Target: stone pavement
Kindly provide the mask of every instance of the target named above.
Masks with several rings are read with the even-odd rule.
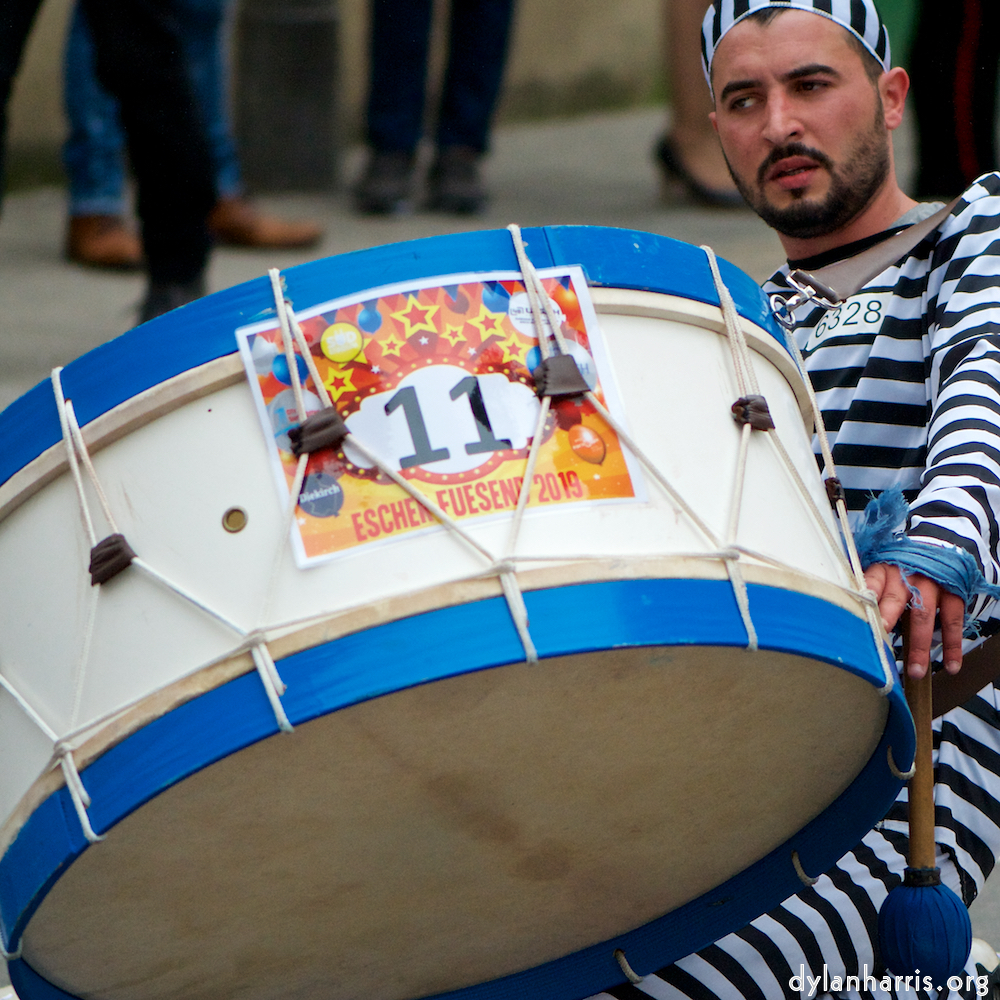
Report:
[[[210,273],[211,292],[263,275],[272,266],[285,268],[307,260],[383,244],[462,230],[500,228],[509,224],[595,224],[647,230],[697,244],[706,243],[757,280],[763,280],[783,258],[776,236],[748,210],[710,210],[679,200],[661,204],[650,149],[665,120],[662,108],[588,115],[566,120],[508,126],[498,130],[487,170],[493,198],[485,215],[469,219],[422,213],[384,219],[362,218],[352,214],[346,193],[329,196],[282,196],[259,200],[262,206],[283,214],[315,217],[327,227],[322,246],[305,254],[218,249],[213,256]],[[140,276],[107,274],[66,263],[62,258],[65,197],[60,189],[38,189],[8,196],[0,226],[0,409],[49,374],[51,367],[65,363],[132,326],[144,283]],[[1000,877],[973,907],[974,933],[1000,945]],[[901,178],[910,176],[909,134],[896,137]],[[355,149],[347,158],[344,176],[353,177],[360,167],[361,152]],[[0,962],[0,983],[7,981]]]

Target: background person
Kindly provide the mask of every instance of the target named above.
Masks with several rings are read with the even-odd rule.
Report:
[[[138,203],[149,282],[139,315],[142,322],[205,294],[204,275],[211,245],[206,220],[216,198],[213,169],[204,127],[181,57],[177,31],[168,4],[155,0],[82,0],[92,28],[99,80],[119,99],[130,157],[138,188]],[[6,125],[6,106],[28,34],[41,0],[7,0],[0,8],[0,186],[2,190]]]
[[[661,175],[663,201],[675,201],[679,193],[704,206],[728,208],[746,207],[732,180],[709,117],[712,110],[711,98],[704,85],[699,42],[705,0],[663,0],[661,6],[662,44],[671,104],[668,127],[654,147],[654,157]]]
[[[481,160],[488,147],[491,121],[499,93],[506,58],[514,0],[451,0],[450,7],[447,61],[435,128],[436,154],[428,175],[426,206],[433,210],[462,214],[481,211],[487,196],[481,177]],[[364,214],[386,214],[407,211],[413,206],[417,147],[423,132],[427,62],[434,0],[371,0],[371,60],[367,120],[367,139],[370,149],[367,163],[354,191],[356,208]]]
[[[910,62],[914,108],[917,120],[919,165],[915,191],[917,197],[954,197],[978,176],[997,167],[996,130],[997,69],[1000,58],[1000,5],[979,0],[963,0],[943,5],[939,0],[922,0]]]
[[[942,880],[969,905],[1000,852],[1000,705],[992,664],[982,658],[981,691],[954,708],[962,651],[963,613],[967,608],[986,636],[998,630],[995,600],[985,594],[1000,578],[1000,335],[1000,175],[988,174],[973,184],[941,227],[852,296],[835,317],[811,304],[797,309],[795,334],[823,410],[837,468],[855,518],[873,494],[898,485],[910,504],[903,542],[875,557],[865,574],[889,630],[910,604],[908,672],[921,676],[934,658],[943,661],[937,708],[945,713],[936,723],[936,841]],[[888,39],[871,0],[838,5],[827,0],[717,0],[704,19],[705,48],[715,100],[713,120],[736,183],[750,205],[777,231],[790,261],[773,276],[764,290],[788,292],[789,267],[815,268],[849,256],[937,209],[911,201],[896,183],[890,134],[901,122],[909,78],[903,69],[891,68]],[[817,881],[741,930],[650,976],[638,988],[628,985],[608,991],[615,997],[781,1000],[794,995],[788,983],[801,966],[812,976],[883,975],[877,942],[876,914],[888,891],[899,884],[909,850],[905,791],[883,823]],[[970,593],[950,579],[945,566],[969,569]],[[836,995],[857,999],[857,990]],[[936,611],[942,630],[934,636]]]
[[[127,269],[140,267],[143,245],[128,225],[125,189],[125,137],[120,126],[118,103],[101,85],[95,73],[94,48],[83,6],[75,5],[65,43],[64,100],[70,131],[62,153],[69,183],[69,197],[66,251],[68,259],[92,266]],[[172,8],[190,80],[204,120],[215,173],[217,199],[207,220],[214,242],[230,246],[281,249],[315,246],[323,234],[320,225],[306,221],[288,221],[258,212],[245,197],[229,114],[224,36],[227,0],[173,0]]]

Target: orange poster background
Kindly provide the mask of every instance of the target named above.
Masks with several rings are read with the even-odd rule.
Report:
[[[299,321],[322,380],[339,412],[349,422],[367,396],[393,392],[402,379],[424,367],[445,364],[477,376],[500,374],[533,390],[531,370],[538,362],[537,339],[519,330],[506,310],[512,295],[525,291],[521,280],[475,280],[384,294],[375,299],[351,302]],[[311,560],[436,525],[433,515],[384,474],[352,464],[349,452],[329,450],[311,454],[301,498],[317,498],[317,504],[301,503],[295,512],[305,557]],[[545,425],[528,508],[635,497],[634,486],[618,438],[586,400],[555,402]],[[526,465],[528,447],[489,451],[474,469],[458,473],[436,474],[433,463],[402,469],[400,473],[451,516],[463,520],[513,511]],[[283,356],[278,326],[246,336],[247,352],[256,361],[251,380],[265,409],[288,490],[292,484],[297,464],[283,431],[300,420],[289,400],[288,366]],[[563,313],[563,336],[592,355],[592,331],[588,330],[574,275],[543,278],[544,288]],[[599,378],[594,393],[607,406]],[[315,393],[311,378],[305,377],[304,388]]]

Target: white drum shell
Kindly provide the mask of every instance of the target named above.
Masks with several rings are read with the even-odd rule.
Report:
[[[331,636],[392,617],[388,602],[482,573],[484,560],[441,527],[382,544],[366,545],[304,572],[295,567],[282,530],[283,516],[249,389],[235,357],[215,362],[217,387],[147,422],[130,425],[130,401],[117,409],[118,439],[94,450],[93,461],[120,530],[144,562],[246,631],[338,616]],[[233,631],[133,567],[96,591],[86,570],[90,552],[72,479],[65,473],[38,490],[29,468],[17,480],[18,494],[0,492],[0,562],[12,584],[0,607],[0,671],[56,737],[78,734],[214,663],[232,657],[241,640]],[[717,536],[725,538],[733,497],[740,432],[729,411],[739,394],[718,309],[668,295],[596,288],[593,295],[630,431],[655,464]],[[827,598],[850,584],[831,540],[836,532],[818,476],[803,413],[805,394],[792,363],[770,335],[744,322],[760,384],[782,441],[808,486],[813,507],[798,493],[767,434],[752,434],[736,541],[797,573]],[[714,549],[645,471],[642,500],[530,510],[518,541],[518,553],[549,557],[575,581],[638,573],[630,564],[653,557],[678,557],[676,575],[725,576],[720,559],[688,560]],[[52,744],[6,691],[0,691],[0,753],[6,764],[0,799],[5,844],[25,816],[16,806],[51,762]],[[510,515],[466,523],[469,531],[493,552],[501,552]],[[250,515],[245,530],[231,535],[221,526],[224,512],[235,505]],[[60,444],[33,464],[41,470],[65,458]],[[94,599],[97,608],[83,674],[80,666]],[[98,512],[98,537],[107,532]]]

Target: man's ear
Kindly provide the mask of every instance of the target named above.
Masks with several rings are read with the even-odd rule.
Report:
[[[906,70],[901,67],[894,67],[879,77],[878,87],[883,106],[885,125],[890,131],[898,128],[902,121],[904,106],[910,83]]]
[[[709,112],[709,118],[715,132],[718,133],[717,115],[715,111]]]

